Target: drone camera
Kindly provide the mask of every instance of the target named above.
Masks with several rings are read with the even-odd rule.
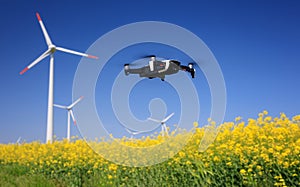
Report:
[[[193,68],[193,64],[191,63],[189,63],[188,66],[191,70]]]

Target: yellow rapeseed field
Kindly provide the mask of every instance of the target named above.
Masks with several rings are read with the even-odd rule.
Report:
[[[64,185],[77,186],[196,186],[208,186],[300,186],[300,114],[289,119],[284,113],[274,118],[268,115],[267,110],[259,114],[257,119],[250,119],[243,121],[241,117],[237,117],[234,122],[226,122],[217,127],[219,132],[214,142],[203,152],[199,151],[199,146],[206,127],[197,127],[196,122],[194,131],[185,133],[194,133],[185,147],[173,156],[159,164],[142,167],[130,167],[114,163],[96,154],[84,140],[62,141],[56,141],[51,144],[44,144],[37,142],[17,144],[0,144],[0,166],[12,165],[25,166],[29,168],[30,173],[44,174],[47,178],[65,181]],[[120,139],[115,142],[94,143],[99,145],[99,149],[109,149],[118,143],[131,146],[146,147],[154,146],[174,138],[180,141],[184,134],[174,134],[167,137],[148,137],[138,140]],[[125,155],[115,155],[111,152],[113,157],[121,157]]]

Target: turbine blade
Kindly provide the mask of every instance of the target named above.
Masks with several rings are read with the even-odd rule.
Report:
[[[125,128],[125,129],[129,134],[133,134],[132,133],[129,129]]]
[[[37,18],[39,22],[43,33],[47,44],[48,46],[52,45],[51,39],[50,38],[45,27],[39,14],[40,13],[36,13]]]
[[[56,47],[57,50],[64,52],[73,54],[86,57],[89,58],[98,59],[98,57],[91,55],[75,51],[68,49],[67,49],[60,47]]]
[[[170,115],[160,122],[164,123],[170,119],[174,114],[175,113],[171,113]]]
[[[135,131],[137,132],[133,132],[132,134],[137,135],[141,133],[143,133],[143,131]]]
[[[156,119],[150,118],[148,118],[148,120],[159,123],[161,123],[161,121]]]
[[[74,123],[74,125],[76,125],[76,121],[72,110],[69,110],[70,113],[73,121]]]
[[[67,109],[67,106],[57,105],[58,104],[53,104],[53,106],[64,109]]]
[[[137,135],[141,133],[143,133],[143,131],[132,131],[127,128],[124,129],[130,134],[133,135]]]
[[[20,142],[21,138],[20,136],[16,142],[18,145]]]
[[[72,108],[79,102],[83,99],[83,96],[82,96],[79,98],[69,106],[68,107],[70,110]]]
[[[24,74],[25,72],[34,66],[50,54],[50,50],[48,50],[45,52],[35,60],[29,65],[20,72],[20,75]]]

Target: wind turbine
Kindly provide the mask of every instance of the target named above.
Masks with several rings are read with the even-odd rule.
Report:
[[[143,131],[132,131],[125,127],[125,130],[131,135],[130,139],[133,139],[134,135],[137,135],[143,133]]]
[[[168,132],[167,127],[165,123],[175,114],[173,113],[172,113],[164,119],[163,120],[159,120],[151,118],[149,118],[147,119],[161,124],[162,135],[165,136],[165,132],[168,137]]]
[[[66,109],[68,112],[68,119],[67,134],[67,138],[69,142],[70,140],[70,120],[71,116],[74,123],[75,126],[76,124],[76,122],[72,109],[75,105],[83,99],[83,96],[82,96],[74,102],[68,106],[65,106],[54,104],[54,106],[59,108]]]
[[[53,139],[53,96],[54,68],[54,54],[57,50],[60,51],[73,54],[90,58],[98,59],[98,57],[79,52],[78,52],[60,47],[55,46],[52,42],[48,34],[40,16],[37,12],[36,15],[43,33],[45,39],[48,46],[48,49],[41,55],[35,60],[20,72],[21,75],[41,61],[48,56],[50,56],[49,71],[49,78],[48,99],[48,105],[47,122],[47,126],[46,143],[48,142],[52,143]]]
[[[16,142],[16,144],[18,144],[19,146],[21,139],[21,137],[19,137]]]

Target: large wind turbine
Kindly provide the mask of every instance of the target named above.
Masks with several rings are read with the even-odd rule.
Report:
[[[163,120],[159,120],[151,118],[149,118],[147,119],[161,124],[162,135],[164,136],[166,132],[167,137],[168,136],[168,132],[167,127],[165,123],[175,114],[173,113],[172,113],[164,119]]]
[[[35,60],[24,69],[20,72],[21,75],[34,66],[42,60],[48,56],[50,56],[49,71],[49,79],[48,100],[48,104],[47,125],[47,130],[46,143],[48,142],[52,143],[53,139],[53,91],[54,71],[54,54],[57,50],[60,51],[77,55],[86,57],[91,58],[97,59],[98,57],[78,52],[60,47],[55,46],[52,42],[41,19],[40,14],[36,13],[37,18],[39,22],[48,47],[48,50],[47,50]]]
[[[72,119],[75,125],[76,125],[76,122],[72,109],[75,105],[83,99],[83,96],[82,96],[74,102],[68,106],[65,106],[54,104],[54,106],[59,108],[66,109],[68,112],[68,119],[67,134],[67,138],[70,142],[70,119],[72,116]]]

